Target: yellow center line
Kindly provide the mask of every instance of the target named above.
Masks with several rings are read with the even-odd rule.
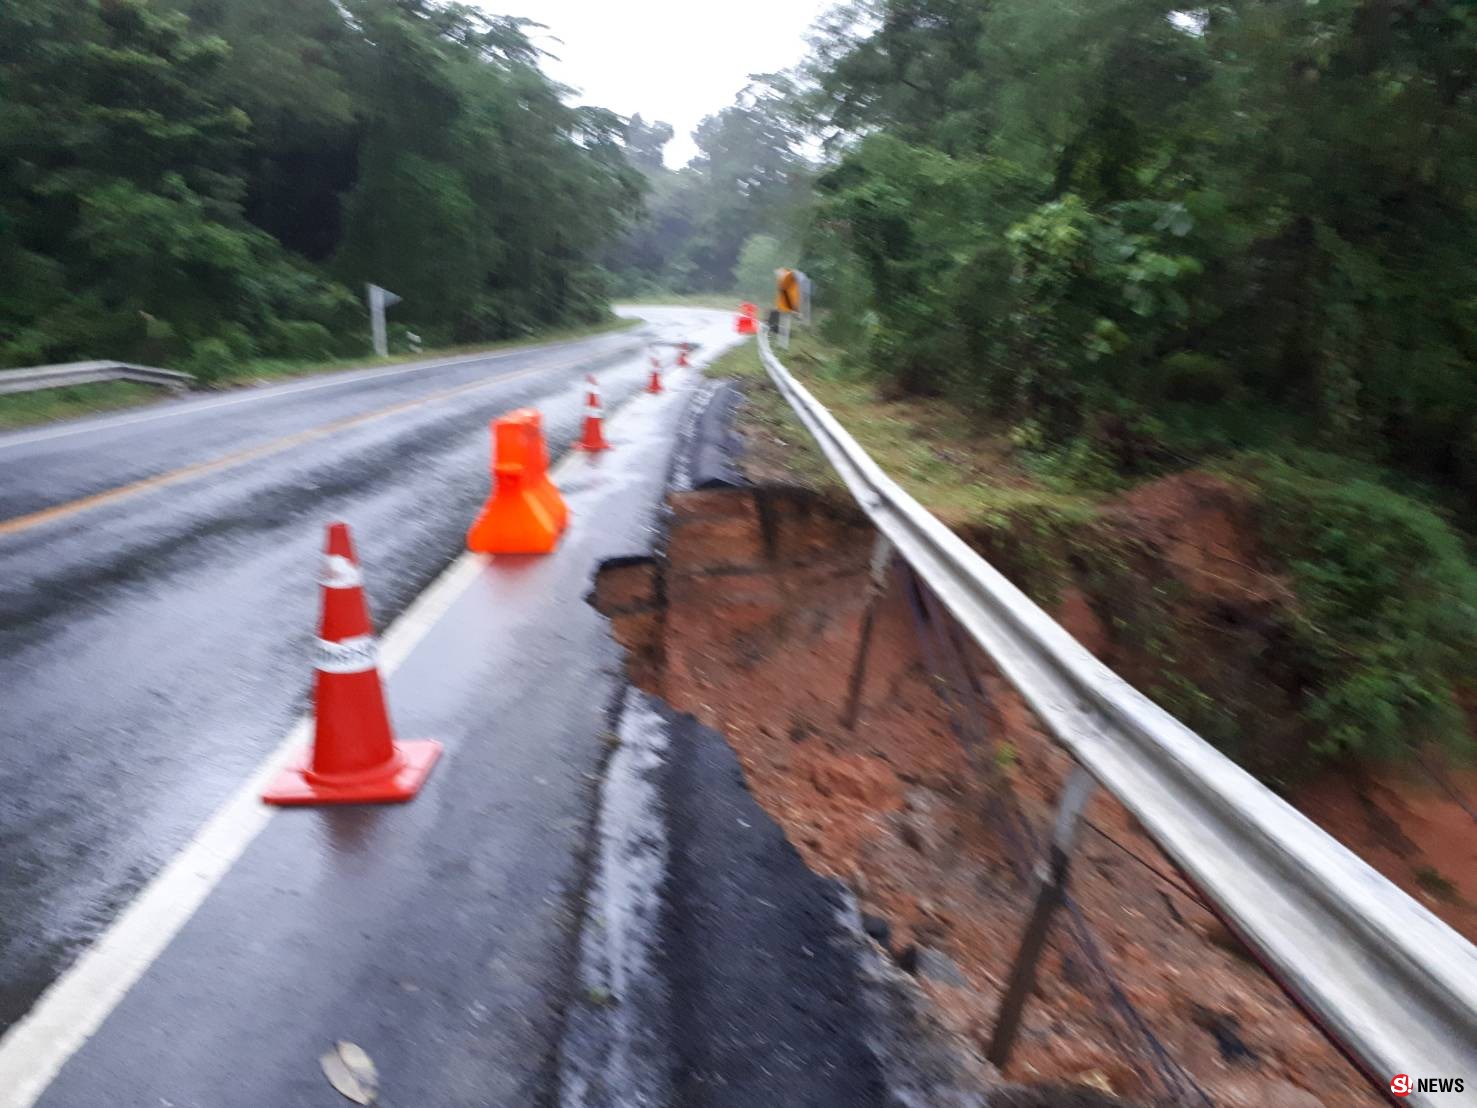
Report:
[[[539,372],[554,372],[581,364],[578,359],[554,366],[537,366],[454,387],[369,412],[335,421],[254,446],[27,514],[0,521],[0,537],[20,533],[59,519],[66,518],[91,509],[180,483],[203,475],[236,467],[251,461],[281,453],[294,447],[324,438],[347,429],[372,423],[405,411]]]

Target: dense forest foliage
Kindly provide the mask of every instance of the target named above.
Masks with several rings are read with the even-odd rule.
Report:
[[[1095,412],[1116,411],[1129,420],[1184,400],[1302,414],[1323,442],[1356,441],[1477,492],[1477,286],[1472,259],[1477,256],[1477,18],[1470,6],[1438,0],[1317,0],[1295,3],[1229,3],[1187,12],[1155,0],[1107,0],[1086,6],[1055,0],[891,0],[860,5],[833,21],[813,70],[815,121],[842,144],[844,155],[822,178],[816,237],[834,236],[839,259],[860,267],[859,303],[876,314],[872,357],[909,388],[954,388],[1057,439],[1080,431]]]
[[[542,72],[527,20],[435,0],[6,0],[0,21],[0,365],[107,355],[217,374],[258,357],[316,358],[365,350],[363,282],[375,281],[406,298],[394,316],[436,342],[479,342],[603,316],[610,294],[770,291],[774,266],[799,264],[814,279],[824,336],[885,392],[945,397],[1055,475],[1107,490],[1178,469],[1212,465],[1257,489],[1269,541],[1299,598],[1282,646],[1308,725],[1324,753],[1393,751],[1424,735],[1462,736],[1477,644],[1477,579],[1468,539],[1477,506],[1477,7],[1451,0],[1235,0],[1200,9],[1151,0],[853,0],[816,26],[808,59],[792,73],[760,75],[694,133],[698,156],[680,169],[663,164],[670,125],[581,106]]]
[[[1093,433],[1129,467],[1163,447],[1163,424],[1217,407],[1224,427],[1268,422],[1326,447],[1358,450],[1477,496],[1477,280],[1477,16],[1471,6],[1439,0],[1327,0],[1182,9],[1159,0],[1105,0],[1088,8],[1057,0],[864,0],[839,6],[816,28],[811,59],[794,74],[762,78],[696,132],[700,157],[677,172],[662,169],[659,152],[671,129],[632,120],[650,153],[640,164],[653,183],[649,217],[613,256],[613,268],[673,289],[732,288],[747,244],[757,263],[776,241],[817,279],[833,332],[906,390],[942,392],[1022,423],[1045,442]]]
[[[610,251],[607,263],[623,293],[729,291],[739,287],[752,296],[773,285],[773,268],[787,259],[792,264],[804,231],[815,171],[803,152],[807,132],[797,85],[788,77],[773,75],[755,79],[730,106],[704,119],[692,135],[699,152],[688,165],[674,171],[663,166],[662,149],[672,136],[671,125],[631,117],[626,135],[628,153],[650,182],[646,211],[631,233]]]
[[[1315,0],[1181,8],[1156,0],[869,0],[837,10],[819,32],[802,97],[811,128],[829,144],[802,261],[830,300],[832,334],[896,389],[947,395],[1009,430],[1014,444],[1107,484],[1212,461],[1257,488],[1265,532],[1298,596],[1280,653],[1320,756],[1393,753],[1426,736],[1464,743],[1469,730],[1460,707],[1477,647],[1477,576],[1465,542],[1431,506],[1444,503],[1471,521],[1477,493],[1477,9],[1447,0]]]
[[[1153,0],[861,0],[836,7],[815,30],[810,58],[791,75],[762,78],[698,134],[703,156],[675,174],[652,166],[651,216],[630,241],[624,265],[656,286],[763,289],[771,265],[799,263],[815,280],[823,335],[886,394],[947,397],[973,416],[981,434],[1006,434],[1018,459],[1077,491],[1122,489],[1135,481],[1207,464],[1255,491],[1267,545],[1295,594],[1274,652],[1300,707],[1298,720],[1268,720],[1251,692],[1238,707],[1220,689],[1169,696],[1175,711],[1227,739],[1262,725],[1297,738],[1273,773],[1307,760],[1401,753],[1424,737],[1470,746],[1471,657],[1477,656],[1477,579],[1468,539],[1451,522],[1477,519],[1477,9],[1451,0],[1306,0],[1185,7]],[[1205,649],[1189,639],[1164,651]]]
[[[574,107],[542,71],[524,21],[424,0],[5,0],[0,12],[0,365],[107,356],[179,366],[210,376],[252,357],[310,358],[365,350],[364,282],[383,284],[405,298],[395,315],[434,342],[495,340],[556,323],[599,319],[608,310],[600,253],[639,208],[644,184],[622,152],[624,121],[601,109]]]

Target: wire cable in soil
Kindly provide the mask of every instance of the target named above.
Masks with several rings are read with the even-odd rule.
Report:
[[[911,569],[898,561],[897,568],[928,673],[937,679],[931,682],[949,710],[950,726],[977,772],[982,769],[982,752],[989,735],[988,719],[994,712],[988,693],[968,663],[967,651],[952,618]],[[1068,894],[1065,901],[1070,913],[1069,930],[1075,944],[1093,971],[1087,977],[1098,982],[1104,993],[1097,998],[1100,1009],[1115,1012],[1147,1052],[1157,1083],[1137,1064],[1142,1054],[1123,1040],[1113,1020],[1108,1025],[1121,1054],[1147,1086],[1156,1084],[1176,1102],[1212,1106],[1212,1101],[1191,1075],[1179,1065],[1123,990],[1077,900]],[[1007,845],[1016,876],[1029,888],[1032,860],[1041,856],[1041,840],[1013,797],[992,774],[990,816]],[[1156,875],[1198,901],[1204,902],[1091,823],[1094,829]]]
[[[976,772],[981,772],[980,748],[988,734],[984,718],[989,706],[977,703],[972,713],[965,707],[967,699],[956,683],[960,657],[945,647],[940,629],[948,618],[933,601],[931,593],[908,565],[896,563],[914,623],[914,628],[929,674],[935,678],[933,685],[948,709],[950,726]],[[1032,861],[1041,855],[1040,843],[1011,793],[991,778],[996,787],[991,788],[987,815],[1006,844],[1008,859],[1022,889],[1032,889]],[[1118,1054],[1126,1061],[1136,1078],[1147,1088],[1172,1086],[1161,1074],[1158,1080],[1140,1064],[1141,1053],[1123,1036],[1117,1020],[1108,1019],[1104,1026]],[[1114,1010],[1099,996],[1098,1009],[1106,1014]],[[980,743],[972,743],[965,737],[972,733],[979,736]],[[953,665],[942,662],[940,656],[948,656]]]
[[[1160,869],[1090,819],[1083,817],[1081,822],[1162,882],[1176,890],[1187,899],[1211,912],[1211,905],[1198,893],[1188,885]]]

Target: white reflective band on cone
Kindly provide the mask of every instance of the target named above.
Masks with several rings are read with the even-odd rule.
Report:
[[[363,635],[336,642],[319,638],[315,640],[314,653],[314,666],[319,672],[341,674],[358,673],[372,670],[377,667],[378,659],[376,640],[372,635]]]
[[[361,571],[355,563],[341,555],[329,554],[324,556],[318,583],[327,588],[343,589],[361,587],[363,582]]]

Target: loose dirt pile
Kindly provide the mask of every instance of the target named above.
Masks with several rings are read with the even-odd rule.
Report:
[[[935,636],[947,630],[895,575],[879,603],[856,726],[849,730],[841,720],[867,594],[872,533],[863,519],[807,491],[773,489],[676,494],[666,556],[611,564],[598,577],[595,603],[612,618],[637,684],[728,736],[754,793],[814,869],[848,882],[870,917],[868,930],[929,994],[949,1027],[983,1050],[1028,901],[1020,860],[1030,852],[1007,833],[1012,805],[1028,826],[1044,829],[1068,764],[1011,689],[973,648],[963,648],[980,694],[944,680],[950,665]],[[1106,969],[1121,982],[1123,997],[1216,1104],[1263,1108],[1378,1104],[1374,1094],[1253,963],[1115,802],[1100,795],[1092,805],[1073,877],[1074,894],[1100,943],[1101,967],[1058,924],[1008,1077],[1020,1082],[1067,1081],[1146,1101],[1158,1094],[1150,1051],[1106,991]],[[1089,646],[1111,653],[1105,622],[1081,592],[1063,596],[1058,616]],[[1232,579],[1239,554],[1228,538],[1224,550],[1191,566],[1215,579]],[[951,715],[946,694],[983,707]],[[934,653],[921,655],[919,641],[933,641]]]

